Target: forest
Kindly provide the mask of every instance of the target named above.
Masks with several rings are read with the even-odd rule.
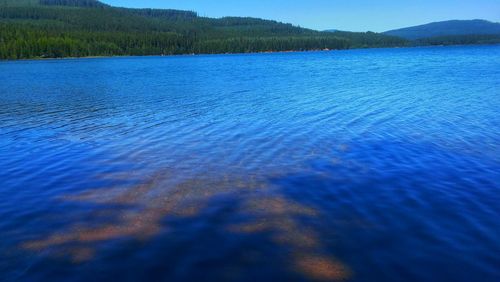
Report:
[[[356,48],[412,46],[416,44],[435,45],[442,42],[451,44],[455,40],[466,43],[476,40],[490,42],[499,38],[470,37],[457,39],[451,38],[438,38],[413,42],[399,37],[370,32],[321,32],[274,21],[254,18],[234,17],[214,18],[200,17],[196,12],[162,9],[137,9],[113,7],[95,0],[0,0],[0,59],[22,59],[100,56],[196,54],[237,53],[283,51],[334,50]]]
[[[115,8],[94,0],[0,0],[0,59],[48,58],[125,55],[161,55],[184,54],[239,53],[274,51],[295,51],[356,48],[363,47],[400,46],[406,44],[406,40],[395,37],[372,33],[334,33],[320,32],[274,21],[250,18],[227,17],[218,19],[202,17],[191,11]]]
[[[411,42],[415,46],[438,45],[461,45],[484,44],[500,44],[500,34],[496,35],[497,34],[473,34],[469,35],[460,35],[438,36],[433,37],[418,39]]]

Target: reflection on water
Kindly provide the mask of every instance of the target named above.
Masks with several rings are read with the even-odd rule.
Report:
[[[499,102],[500,50],[498,46],[394,49],[278,54],[5,62],[0,64],[0,238],[0,281],[90,280],[171,281],[498,281],[500,244],[499,206],[500,152]]]

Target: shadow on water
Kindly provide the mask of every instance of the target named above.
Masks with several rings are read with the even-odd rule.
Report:
[[[89,222],[82,222],[77,217],[68,227],[45,236],[22,244],[24,250],[37,252],[53,259],[66,260],[77,266],[102,260],[113,246],[135,242],[161,241],[160,245],[187,244],[179,260],[170,258],[168,262],[181,267],[190,267],[189,274],[167,274],[169,279],[195,279],[201,272],[210,280],[229,279],[245,280],[249,277],[260,277],[266,280],[273,278],[302,279],[323,281],[344,280],[351,276],[351,270],[326,250],[320,234],[310,222],[324,216],[319,210],[294,200],[283,194],[282,188],[271,183],[280,176],[273,176],[267,179],[259,176],[227,176],[216,179],[211,176],[201,176],[194,179],[178,181],[171,171],[159,171],[142,183],[131,187],[121,187],[98,189],[60,197],[61,201],[100,206],[93,212]],[[191,264],[190,260],[198,261],[194,265],[210,264],[204,273]]]

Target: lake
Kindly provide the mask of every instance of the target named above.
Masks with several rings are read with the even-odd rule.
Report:
[[[94,281],[98,280],[151,281],[500,281],[500,46],[469,46],[233,55],[107,58],[0,62],[0,281]]]

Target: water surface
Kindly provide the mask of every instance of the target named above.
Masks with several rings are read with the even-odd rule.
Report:
[[[0,281],[87,281],[91,280],[222,281],[500,281],[500,46],[477,46],[269,54],[85,59],[0,62]]]

